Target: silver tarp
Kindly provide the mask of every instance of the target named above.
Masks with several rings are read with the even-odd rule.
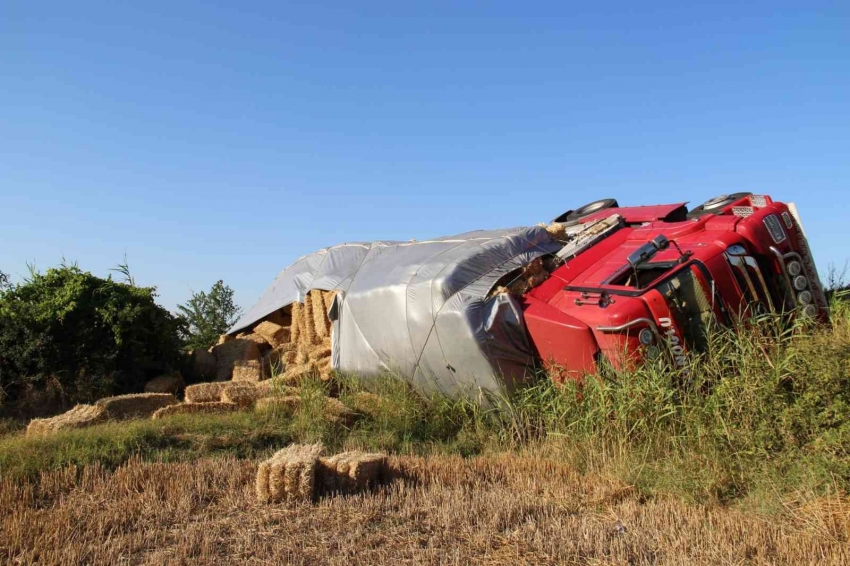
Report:
[[[561,248],[541,226],[492,231],[478,231],[429,241],[356,243],[337,245],[302,257],[280,273],[258,301],[229,332],[235,333],[248,327],[273,312],[296,301],[301,302],[312,289],[338,291],[337,297],[329,313],[333,326],[333,368],[365,376],[391,371],[425,392],[440,392],[452,396],[477,396],[486,393],[502,393],[523,378],[533,357],[518,303],[506,294],[486,297],[501,277],[542,255],[556,252]]]

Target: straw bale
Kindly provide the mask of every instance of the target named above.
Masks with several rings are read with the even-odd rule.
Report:
[[[216,378],[217,370],[217,363],[215,355],[210,351],[198,348],[191,351],[190,358],[190,363],[191,373],[195,380],[212,380]]]
[[[313,302],[308,296],[302,306],[301,327],[301,332],[302,336],[300,341],[309,344],[314,344],[318,342],[318,337],[316,329],[313,307]]]
[[[286,327],[267,321],[263,321],[254,328],[254,334],[261,336],[273,347],[278,347],[283,344],[288,343],[290,338],[290,329]]]
[[[282,359],[285,365],[286,369],[288,369],[289,365],[297,363],[297,357],[298,355],[297,350],[290,350],[283,353]]]
[[[221,334],[218,340],[217,345],[221,345],[227,342],[231,341],[235,339],[236,338],[232,336],[227,334],[223,334],[222,336]]]
[[[367,453],[359,451],[351,451],[328,457],[320,457],[316,471],[317,481],[321,490],[331,492],[354,492],[366,489],[379,483],[383,479],[387,458],[385,454],[377,453]]]
[[[265,412],[277,412],[287,414],[292,414],[300,407],[301,401],[300,395],[296,394],[286,394],[282,396],[277,395],[264,397],[257,400],[254,405],[255,410]]]
[[[246,383],[234,383],[224,388],[221,395],[221,401],[235,404],[242,408],[246,408],[251,406],[259,399],[273,395],[271,388],[265,388]]]
[[[330,342],[327,338],[322,343],[315,346],[306,351],[307,357],[313,360],[319,360],[325,358],[329,358],[332,353]]]
[[[232,381],[237,381],[258,382],[262,380],[263,374],[262,362],[259,360],[242,360],[234,362],[232,377]]]
[[[310,294],[314,322],[314,326],[318,340],[323,340],[329,336],[329,321],[324,302],[323,292],[319,290],[313,290]]]
[[[296,343],[300,340],[302,328],[302,305],[295,301],[291,306],[291,314],[290,341]]]
[[[289,327],[292,322],[291,311],[290,307],[284,307],[266,316],[263,320],[283,327]]]
[[[337,293],[334,291],[324,291],[323,294],[324,310],[326,315],[332,306]]]
[[[70,410],[60,415],[51,418],[33,419],[29,424],[26,430],[26,436],[30,437],[47,435],[63,429],[71,429],[82,428],[104,422],[110,418],[104,407],[96,405],[84,405],[77,405]]]
[[[147,382],[144,387],[144,391],[148,393],[168,393],[175,394],[184,388],[185,384],[183,378],[178,372],[174,374],[171,374],[159,376]]]
[[[258,500],[262,502],[279,502],[285,500],[292,500],[309,501],[314,497],[316,480],[316,468],[323,449],[321,443],[312,445],[291,445],[277,452],[271,458],[259,464],[256,482],[256,492]]]
[[[257,347],[261,353],[272,348],[273,346],[264,336],[254,333],[246,333],[237,337],[237,339],[247,340],[255,343]]]
[[[360,415],[350,409],[346,406],[338,399],[330,397],[326,397],[323,409],[323,415],[327,421],[336,424],[341,424],[347,426],[353,425]]]
[[[100,399],[94,404],[105,409],[110,419],[117,420],[145,417],[149,417],[159,409],[179,403],[171,393],[142,393],[117,396]]]
[[[187,386],[185,390],[184,397],[186,403],[199,403],[216,402],[220,401],[221,394],[224,387],[231,385],[231,382],[210,382],[208,383],[203,383]]]
[[[217,360],[217,366],[216,379],[220,381],[225,381],[231,379],[235,362],[247,360],[256,360],[260,358],[260,352],[256,343],[250,340],[244,339],[237,339],[218,346],[213,349]]]
[[[209,414],[216,414],[236,411],[239,407],[235,403],[223,402],[201,402],[197,403],[186,403],[167,406],[160,409],[155,412],[151,418],[158,419],[173,415],[186,414],[196,414],[200,413]]]

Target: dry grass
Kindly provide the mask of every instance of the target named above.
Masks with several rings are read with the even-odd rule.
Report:
[[[292,501],[268,506],[255,500],[257,462],[223,459],[168,464],[131,462],[110,473],[97,466],[44,473],[38,481],[19,483],[4,480],[0,488],[0,562],[19,564],[341,564],[608,564],[615,565],[716,564],[841,565],[850,563],[850,501],[840,498],[827,506],[828,521],[820,518],[820,504],[790,505],[786,514],[770,518],[725,507],[689,505],[673,499],[642,499],[630,486],[601,477],[580,474],[566,465],[531,455],[499,455],[469,459],[454,457],[392,457],[388,462],[393,481],[356,496],[327,496],[312,504]]]
[[[95,405],[104,408],[109,418],[113,420],[122,420],[132,418],[148,418],[160,409],[178,403],[177,399],[170,393],[143,393],[141,394],[133,394],[110,397],[98,400]]]
[[[104,407],[97,405],[77,405],[67,412],[51,418],[33,419],[26,428],[26,436],[42,436],[50,434],[63,429],[69,429],[82,428],[105,422],[109,417]]]
[[[175,415],[204,413],[205,414],[211,414],[231,412],[238,410],[239,406],[237,404],[229,402],[200,402],[196,403],[187,403],[168,406],[158,410],[152,416],[153,419],[159,419]]]
[[[259,464],[255,484],[256,493],[258,501],[276,503],[286,500],[309,501],[315,496],[316,470],[323,448],[320,443],[310,445],[291,445],[277,452],[269,459]]]

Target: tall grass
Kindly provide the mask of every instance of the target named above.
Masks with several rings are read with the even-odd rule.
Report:
[[[62,434],[50,439],[27,439],[13,432],[0,439],[0,474],[32,475],[43,469],[97,461],[114,466],[137,454],[146,459],[187,459],[221,453],[253,458],[290,441],[325,443],[329,449],[359,448],[405,454],[453,453],[466,456],[489,451],[524,450],[542,451],[581,470],[616,476],[648,494],[667,491],[691,499],[727,502],[767,494],[850,492],[850,304],[838,296],[833,303],[831,327],[800,322],[789,327],[776,317],[765,317],[736,329],[713,328],[706,353],[690,358],[691,370],[687,380],[664,358],[629,370],[604,367],[599,374],[557,386],[544,375],[486,408],[471,400],[421,395],[392,375],[367,380],[344,376],[331,383],[306,378],[300,387],[301,404],[290,414],[244,413],[105,425]],[[330,421],[323,405],[328,394],[336,394],[343,403],[364,414],[353,426]],[[361,398],[365,391],[376,400],[364,412]]]

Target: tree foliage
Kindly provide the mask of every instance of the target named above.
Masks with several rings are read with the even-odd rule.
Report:
[[[84,402],[103,395],[140,391],[146,379],[178,365],[181,349],[180,336],[182,321],[157,304],[155,288],[144,288],[97,277],[72,265],[62,265],[43,274],[33,270],[23,283],[0,287],[0,400],[15,401],[21,396],[50,386],[59,390],[64,402]]]
[[[216,343],[220,335],[226,333],[238,319],[241,313],[240,308],[233,303],[234,291],[220,279],[212,287],[208,293],[203,292],[193,293],[191,299],[184,305],[180,305],[178,309],[186,321],[186,333],[185,337],[186,347],[208,349]]]

